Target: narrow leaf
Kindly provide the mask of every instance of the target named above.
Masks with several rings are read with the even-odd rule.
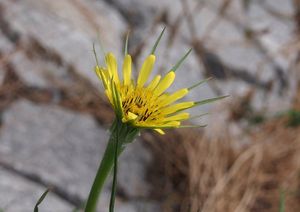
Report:
[[[175,67],[174,65],[170,71],[174,71],[175,72],[179,67],[182,63],[187,57],[190,53],[191,53],[192,49],[193,48],[189,49],[187,53],[175,64]]]
[[[188,90],[192,90],[192,89],[197,87],[206,82],[212,79],[212,77],[210,77],[208,78],[203,80],[199,82],[188,88]]]
[[[34,208],[34,212],[38,212],[39,211],[38,207],[42,202],[43,201],[50,190],[49,187],[41,196],[38,200]]]
[[[204,116],[211,114],[209,113],[203,113],[205,114],[196,115],[189,118],[188,120],[191,120],[203,117]]]
[[[188,88],[188,90],[191,90],[197,87],[206,82],[207,82],[213,78],[211,77],[208,78],[203,80],[202,80],[199,82],[195,84]]]
[[[285,193],[282,189],[280,192],[280,199],[279,212],[285,212]]]
[[[205,127],[208,125],[182,125],[177,128],[198,128]]]
[[[195,103],[197,106],[200,105],[211,103],[218,100],[228,97],[230,96],[228,95],[224,96],[222,96],[214,98],[202,100],[203,101],[199,101]]]
[[[156,41],[153,47],[152,46],[151,54],[154,54],[159,43],[162,37],[162,35],[163,35],[166,28],[165,26],[162,31]]]
[[[96,51],[95,47],[95,43],[93,43],[93,51],[96,63],[97,66],[99,66],[99,63]]]
[[[130,31],[129,33],[129,30],[126,36],[125,44],[124,49],[124,55],[126,56],[128,53],[128,43]]]

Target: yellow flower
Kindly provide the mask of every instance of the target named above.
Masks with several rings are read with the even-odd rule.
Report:
[[[134,126],[142,128],[152,128],[157,129],[178,127],[180,122],[189,118],[189,113],[183,112],[179,113],[179,111],[192,107],[195,103],[193,102],[184,102],[175,104],[174,102],[185,96],[189,91],[186,87],[171,94],[165,92],[173,82],[175,78],[175,72],[171,71],[165,75],[162,80],[160,75],[155,76],[149,84],[145,85],[153,68],[155,60],[155,56],[153,54],[149,55],[142,66],[136,84],[131,75],[132,70],[131,65],[131,56],[127,54],[125,57],[123,65],[123,80],[120,80],[118,75],[116,59],[112,53],[108,53],[105,58],[106,63],[106,67],[102,67],[96,66],[96,72],[104,84],[105,92],[109,99],[115,110],[120,106],[122,115],[122,122],[131,122]],[[118,101],[114,100],[114,87],[116,88],[116,92],[120,99],[121,105],[116,105]]]
[[[177,102],[189,93],[189,90],[204,82],[203,81],[189,88],[184,88],[172,93],[167,93],[166,90],[171,86],[174,81],[176,76],[175,71],[190,52],[190,51],[177,63],[178,64],[161,79],[161,75],[156,75],[148,84],[149,77],[152,71],[155,61],[154,49],[151,54],[147,57],[142,66],[136,81],[132,78],[132,60],[130,55],[126,53],[124,60],[122,69],[123,77],[121,80],[118,73],[118,67],[115,56],[111,53],[106,54],[105,59],[106,67],[96,66],[95,70],[98,76],[102,80],[105,90],[105,92],[117,115],[121,119],[123,123],[129,123],[133,126],[139,128],[151,128],[162,134],[164,133],[162,129],[166,128],[170,128],[187,127],[185,126],[181,126],[181,122],[190,118],[190,114],[187,112],[183,112],[187,109],[197,105],[211,102],[224,97],[219,97],[197,102],[189,101]],[[155,45],[156,46],[161,36],[160,36]]]

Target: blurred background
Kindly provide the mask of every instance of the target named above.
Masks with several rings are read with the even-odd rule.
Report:
[[[157,61],[154,73],[165,73],[192,47],[192,52],[177,72],[177,78],[171,90],[190,86],[204,78],[213,77],[208,83],[193,90],[187,99],[198,100],[224,95],[231,95],[227,99],[197,108],[191,112],[196,115],[209,112],[208,116],[195,120],[196,123],[207,124],[206,128],[194,129],[169,130],[165,136],[146,131],[133,144],[129,145],[120,160],[116,211],[131,212],[172,211],[177,212],[236,212],[277,211],[284,205],[287,212],[300,212],[300,105],[299,66],[300,0],[154,0],[150,1],[128,0],[0,0],[0,210],[4,212],[31,212],[37,200],[47,187],[51,187],[51,193],[42,204],[41,211],[58,212],[79,211],[86,199],[109,135],[108,129],[113,119],[113,112],[104,95],[102,86],[93,72],[95,62],[91,45],[96,44],[99,60],[104,60],[99,45],[100,40],[105,51],[112,51],[122,62],[124,41],[130,29],[129,50],[134,59],[135,74],[164,26],[166,26],[166,32],[157,50]],[[111,184],[108,182],[101,197],[98,212],[107,211]]]

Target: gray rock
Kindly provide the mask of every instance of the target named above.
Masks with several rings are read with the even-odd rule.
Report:
[[[152,201],[148,199],[135,199],[127,201],[123,201],[117,198],[115,204],[115,211],[118,212],[146,212],[161,211],[160,205],[158,202]],[[109,207],[110,193],[108,192],[104,192],[101,197],[100,207],[98,208],[98,212],[105,212],[109,211]]]
[[[129,145],[128,145],[124,152],[121,156],[119,160],[119,172],[118,179],[119,189],[123,191],[129,198],[149,197],[150,185],[146,181],[147,168],[148,168],[152,161],[152,156],[148,149],[143,146],[141,140],[138,140]]]
[[[35,205],[37,201],[42,194],[47,188],[42,187],[39,185],[25,179],[15,174],[9,172],[1,168],[0,169],[0,209],[6,212],[32,212]],[[39,207],[40,211],[47,212],[51,212],[55,211],[60,212],[72,212],[72,207],[70,204],[59,198],[50,192]]]
[[[149,212],[158,211],[156,212],[162,211],[158,203],[158,202],[146,200],[135,200],[137,201],[132,201],[128,203],[125,203],[117,202],[116,209],[117,212]],[[118,204],[122,203],[122,207],[118,207]],[[104,210],[103,212],[105,212]]]
[[[98,32],[104,45],[114,52],[119,55],[122,49],[122,34],[125,30],[125,24],[121,17],[111,8],[103,2],[94,0],[86,1],[81,0],[76,2],[65,0],[56,2],[43,0],[38,2],[31,0],[23,1],[2,1],[3,11],[3,15],[10,25],[11,28],[18,33],[24,46],[33,39],[49,51],[53,52],[61,57],[62,61],[72,66],[81,74],[89,79],[94,83],[99,83],[94,74],[93,69],[95,62],[92,50],[93,41],[96,41]]]
[[[10,53],[12,53],[14,47],[13,46],[11,42],[5,37],[1,31],[0,32],[0,85],[2,84],[4,79],[5,73],[5,68],[10,56]]]
[[[13,44],[6,38],[4,34],[0,31],[0,54],[2,54],[2,56],[3,56],[8,53],[12,51],[13,49]]]
[[[261,41],[262,41],[266,48],[274,54],[276,52],[290,41],[292,37],[294,30],[295,25],[293,19],[285,19],[282,17],[277,17],[273,14],[265,7],[264,7],[262,2],[254,2],[251,6],[247,15],[250,27],[255,30],[264,30],[267,32],[260,36]],[[292,1],[288,0],[281,3],[277,3],[277,6],[279,6],[283,9],[290,7],[291,2]],[[273,0],[272,5],[270,2],[269,4],[276,7],[276,3],[275,4]]]
[[[23,51],[18,51],[11,56],[9,61],[20,80],[28,86],[31,86],[39,88],[46,88],[51,90],[57,87],[57,85],[64,85],[65,87],[72,86],[72,78],[70,78],[70,74],[67,66],[62,64],[58,64],[52,61],[46,60],[38,56],[32,56]]]
[[[82,198],[86,198],[89,188],[97,169],[100,157],[104,151],[108,135],[106,131],[98,127],[93,119],[87,115],[81,115],[53,106],[38,106],[26,101],[19,101],[12,106],[3,116],[4,125],[1,132],[0,143],[1,141],[0,151],[1,159],[11,164],[19,170],[37,174],[43,179],[50,183],[58,186],[73,194],[77,194]]]
[[[293,13],[292,1],[286,1],[276,5],[275,1],[249,1],[249,5],[248,10],[244,8],[241,1],[231,1],[227,9],[218,22],[212,22],[217,15],[224,1],[206,1],[201,11],[199,16],[193,16],[196,24],[200,26],[197,32],[199,37],[206,33],[206,37],[203,41],[204,46],[212,53],[219,58],[219,65],[228,70],[231,76],[221,80],[217,83],[217,87],[225,94],[229,94],[234,98],[239,95],[243,96],[250,90],[254,91],[254,95],[251,104],[255,110],[268,110],[274,112],[286,109],[290,106],[292,98],[289,93],[292,88],[288,86],[294,83],[296,79],[292,79],[289,75],[290,64],[294,59],[294,55],[290,51],[288,55],[283,49],[293,40],[294,23],[291,18]],[[254,39],[249,38],[244,32],[245,29],[252,29]],[[283,8],[281,9],[277,8],[282,16],[274,14],[270,9],[274,10],[278,6]],[[207,34],[208,26],[212,27],[211,31]],[[272,87],[268,90],[266,87],[272,83]],[[215,24],[210,26],[210,22]],[[285,18],[283,14],[287,14]]]
[[[52,87],[53,85],[46,79],[47,71],[48,69],[50,73],[51,73],[59,71],[58,67],[53,66],[52,68],[45,66],[47,65],[38,61],[34,61],[28,57],[27,56],[23,51],[20,51],[15,54],[12,57],[10,61],[14,68],[14,69],[20,78],[26,85],[45,88],[46,87]]]
[[[162,211],[158,203],[159,202],[152,201],[152,202],[150,201],[140,200],[132,203],[131,204],[135,205],[135,211],[138,212],[145,212]]]
[[[151,1],[143,1],[143,2],[136,0],[123,0],[125,1],[117,0],[107,1],[109,0],[105,1],[110,4],[114,7],[119,10],[122,15],[127,18],[129,22],[135,26],[133,27],[143,27],[148,24],[152,22],[154,18],[158,13],[156,5]]]
[[[1,65],[0,67],[0,85],[2,85],[4,81],[5,73],[7,73],[3,70],[5,69],[2,69]]]
[[[181,15],[181,2],[179,1],[166,0],[162,1],[158,0],[147,1],[131,0],[105,0],[120,12],[123,16],[130,24],[132,26],[133,30],[131,34],[129,45],[131,48],[135,48],[141,42],[147,41],[147,40],[152,38],[153,32],[156,32],[157,20],[163,17],[161,16],[167,17],[165,21],[173,23],[177,17]],[[170,10],[170,5],[173,7]]]
[[[56,106],[42,105],[36,105],[27,101],[22,100],[15,103],[9,110],[4,113],[3,120],[3,125],[0,136],[0,161],[4,161],[22,172],[36,174],[44,181],[49,184],[57,186],[69,194],[79,196],[83,201],[87,196],[106,145],[109,136],[108,131],[100,128],[90,116],[77,114],[74,112],[62,109]],[[151,156],[148,150],[139,143],[136,142],[128,146],[120,160],[119,171],[119,187],[127,197],[134,199],[142,197],[147,198],[149,186],[145,178],[146,170],[151,160]],[[101,197],[99,209],[108,207],[110,191],[110,183],[108,182]],[[118,208],[137,207],[129,202],[124,203],[118,199]]]
[[[278,12],[278,18],[292,18],[295,12],[294,1],[292,0],[280,1],[282,0],[266,0],[265,2],[267,9],[271,9],[275,12]],[[281,17],[279,16],[282,15]]]

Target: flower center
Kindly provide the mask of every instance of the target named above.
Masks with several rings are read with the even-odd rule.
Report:
[[[143,121],[152,120],[150,121],[156,120],[157,113],[159,105],[158,104],[158,97],[154,95],[153,94],[152,90],[145,88],[133,88],[131,89],[127,86],[121,89],[122,106],[126,117],[128,118],[126,119],[137,119],[138,122]]]

